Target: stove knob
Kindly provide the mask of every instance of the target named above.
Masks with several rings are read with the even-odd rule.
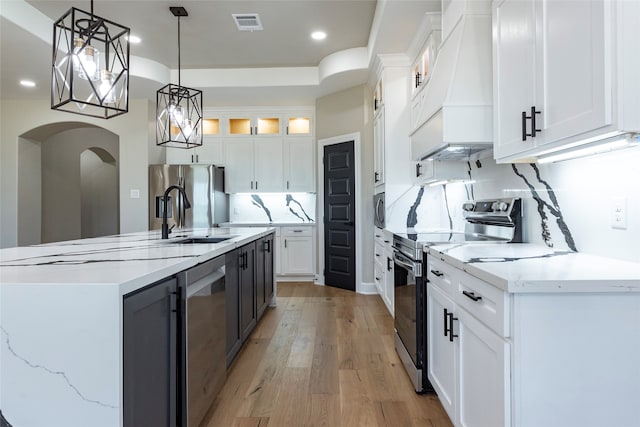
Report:
[[[497,205],[496,210],[500,212],[504,212],[507,211],[508,207],[508,204],[505,202],[498,202],[496,203]]]
[[[464,203],[462,207],[464,211],[473,211],[474,209],[474,204],[472,203]]]

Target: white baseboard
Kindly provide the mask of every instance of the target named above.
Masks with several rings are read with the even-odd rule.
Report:
[[[370,295],[378,295],[379,293],[375,283],[367,282],[362,282],[359,287],[356,288],[356,292],[361,294]]]
[[[314,282],[315,280],[315,276],[311,275],[305,275],[301,276],[276,276],[276,280],[279,282]]]

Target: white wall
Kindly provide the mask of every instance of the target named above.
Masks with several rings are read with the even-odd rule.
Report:
[[[18,219],[18,245],[29,245],[41,243],[41,193],[42,189],[41,158],[41,144],[37,141],[28,140],[23,138],[19,144],[18,163],[19,170],[30,171],[21,176],[18,183],[18,212],[20,212]],[[2,197],[2,204],[4,204],[4,197]]]
[[[82,204],[82,179],[81,156],[84,151],[91,148],[99,148],[107,151],[114,160],[118,158],[118,137],[107,130],[92,127],[67,130],[57,133],[41,142],[42,152],[41,168],[42,172],[42,243],[84,238],[82,231],[84,214],[89,212],[84,210]],[[115,215],[111,215],[117,222],[117,200],[112,200]],[[112,199],[115,195],[112,190],[103,195]],[[117,176],[107,177],[112,182],[117,183]],[[104,193],[105,188],[102,186],[94,190]],[[26,173],[19,172],[20,181]],[[99,172],[95,164],[93,173]],[[108,234],[117,233],[117,228]],[[18,212],[21,217],[23,212]]]
[[[118,168],[115,159],[103,159],[92,149],[83,150],[80,156],[81,219],[81,238],[87,238],[118,234],[119,228]]]
[[[537,165],[538,172],[529,164],[508,165],[498,164],[489,159],[481,161],[482,167],[471,164],[472,185],[452,184],[446,186],[448,204],[454,229],[462,230],[464,226],[460,208],[464,200],[500,197],[520,197],[524,200],[525,238],[528,242],[550,245],[559,250],[568,250],[572,239],[576,249],[580,252],[626,260],[640,262],[640,251],[638,247],[640,235],[640,147],[553,164]],[[419,217],[415,229],[449,228],[449,217],[444,200],[444,186],[426,187],[417,211]],[[393,208],[394,220],[406,223],[406,216],[411,206],[416,200],[420,187],[413,187]],[[623,197],[627,203],[627,230],[611,228],[613,199]],[[562,222],[567,226],[564,233],[560,226]]]
[[[148,163],[164,163],[164,151],[155,145],[155,136],[154,121],[155,107],[147,100],[130,100],[129,110],[127,114],[107,120],[93,118],[51,110],[48,100],[5,100],[1,101],[0,112],[0,247],[11,247],[17,245],[18,211],[18,143],[20,136],[32,130],[48,124],[66,122],[82,122],[101,127],[118,135],[120,146],[120,168],[119,172],[120,194],[120,231],[123,233],[146,230],[148,226]],[[130,189],[139,190],[140,198],[130,198]]]
[[[317,99],[316,104],[316,134],[317,140],[358,132],[361,136],[361,170],[360,177],[363,205],[363,212],[356,212],[356,220],[361,222],[363,232],[356,244],[361,245],[361,259],[355,261],[362,264],[362,282],[373,283],[373,232],[373,205],[371,201],[374,193],[373,178],[373,131],[372,120],[373,114],[370,108],[370,96],[373,90],[365,85],[361,85]],[[323,205],[323,200],[318,200],[319,210]],[[319,187],[324,183],[318,182]]]

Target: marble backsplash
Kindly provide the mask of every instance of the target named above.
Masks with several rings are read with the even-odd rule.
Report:
[[[456,183],[431,187],[414,186],[410,188],[396,201],[387,200],[387,228],[393,231],[403,230],[412,225],[417,229],[445,229],[464,230],[464,222],[461,207],[464,201],[500,197],[520,197],[523,201],[524,230],[525,241],[542,244],[560,250],[570,250],[632,261],[640,262],[640,251],[637,246],[640,239],[640,147],[552,164],[496,164],[491,158],[464,164],[473,183],[468,184]],[[613,228],[614,202],[626,205],[627,215],[626,229]]]
[[[229,216],[230,222],[245,223],[314,223],[316,212],[316,194],[312,193],[264,193],[260,194],[231,194],[229,197]]]

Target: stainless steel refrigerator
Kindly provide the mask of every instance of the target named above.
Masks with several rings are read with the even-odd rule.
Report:
[[[213,165],[173,165],[162,164],[149,166],[149,226],[151,230],[161,228],[163,207],[161,200],[166,189],[173,184],[183,187],[191,204],[191,209],[185,209],[183,200],[177,190],[173,190],[169,195],[168,223],[170,227],[175,225],[174,229],[185,228],[204,228],[215,227],[220,223],[228,221],[228,197],[224,192],[224,169]]]

